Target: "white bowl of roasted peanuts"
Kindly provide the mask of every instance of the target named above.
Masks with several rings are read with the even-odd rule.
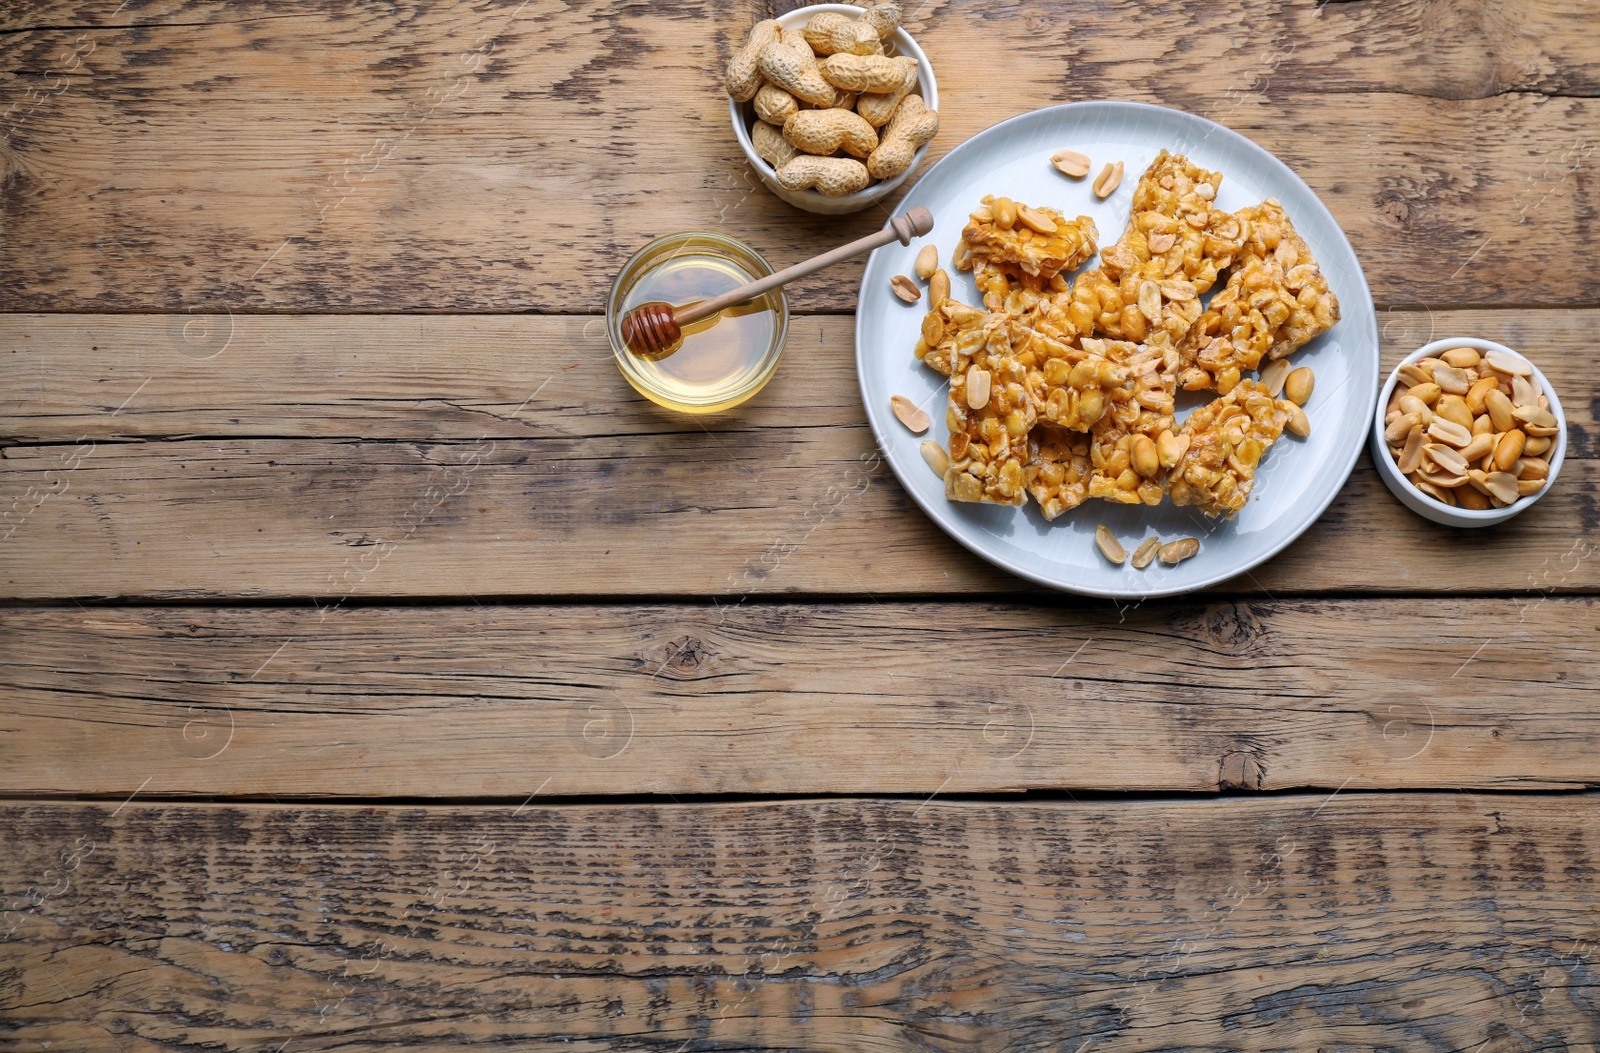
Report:
[[[781,200],[812,213],[843,214],[859,211],[888,198],[921,164],[938,126],[938,89],[927,57],[899,23],[900,9],[896,0],[877,0],[866,7],[837,4],[810,5],[756,24],[734,52],[725,77],[733,130],[753,169],[765,185]]]
[[[1371,452],[1384,481],[1404,505],[1433,522],[1456,527],[1481,527],[1503,522],[1527,509],[1553,487],[1566,453],[1567,427],[1560,401],[1546,377],[1519,352],[1496,342],[1472,338],[1449,338],[1432,342],[1407,356],[1390,376],[1381,393],[1373,425]]]

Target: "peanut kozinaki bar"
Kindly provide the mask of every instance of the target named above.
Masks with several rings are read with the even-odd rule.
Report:
[[[1096,253],[1097,230],[1091,218],[1083,215],[1069,221],[1062,213],[1047,207],[1031,207],[989,194],[972,214],[962,233],[963,248],[957,247],[957,267],[963,270],[980,263],[989,264],[1020,284],[1042,289],[1057,275],[1077,268]]]
[[[1201,169],[1183,157],[1163,151],[1150,165],[1135,188],[1129,224],[1118,242],[1101,253],[1100,265],[1077,277],[1066,300],[1064,337],[1099,335],[1143,343],[1163,331],[1176,347],[1201,314],[1200,296],[1210,290],[1221,272],[1231,265],[1244,243],[1244,228],[1237,218],[1213,206],[1222,174]],[[1060,322],[1040,323],[1040,328],[1060,327]]]
[[[1173,428],[1176,353],[1169,345],[1139,345],[1130,367],[1133,383],[1132,397],[1116,404],[1090,431],[1091,472],[1087,495],[1119,503],[1157,505],[1162,500],[1164,475],[1158,468],[1148,476],[1136,470],[1135,444],[1149,443],[1152,451],[1160,434]]]
[[[982,343],[968,354],[957,352],[952,358],[947,423],[950,434],[950,466],[945,475],[947,499],[1014,505],[1026,503],[1027,470],[1033,456],[1028,437],[1037,419],[1036,406],[1026,387],[1027,368],[1014,352],[1011,327],[1003,316],[990,316]]]
[[[1239,265],[1179,347],[1185,361],[1179,382],[1188,390],[1213,389],[1226,395],[1245,371],[1257,369],[1264,355],[1274,360],[1289,355],[1339,321],[1339,306],[1308,247],[1277,200],[1271,199],[1236,214],[1248,237],[1239,253]]]
[[[1184,423],[1177,437],[1181,444],[1187,439],[1188,447],[1170,473],[1168,488],[1175,505],[1193,505],[1211,517],[1230,517],[1246,505],[1258,465],[1267,451],[1281,435],[1289,415],[1267,388],[1251,380],[1242,380],[1227,394],[1197,408]]]

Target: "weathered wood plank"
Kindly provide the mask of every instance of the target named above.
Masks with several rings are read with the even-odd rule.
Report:
[[[765,5],[746,3],[391,5],[250,3],[219,6],[167,2],[110,12],[102,3],[37,4],[7,16],[15,32],[0,39],[0,95],[6,251],[0,258],[0,285],[10,309],[567,310],[596,307],[623,257],[650,236],[684,228],[728,229],[777,261],[799,258],[881,223],[881,212],[833,221],[798,214],[759,187],[735,145],[716,80],[730,48]],[[1592,304],[1600,300],[1600,277],[1570,263],[1570,246],[1593,234],[1600,47],[1580,5],[1481,3],[1289,5],[1253,0],[1153,8],[1126,0],[1063,11],[1045,2],[910,3],[913,27],[939,69],[943,125],[932,158],[1000,119],[1059,100],[1119,97],[1176,106],[1221,120],[1278,153],[1314,186],[1352,237],[1380,302]],[[860,263],[799,284],[792,293],[806,308],[849,309]],[[137,26],[87,30],[71,27],[131,21]]]
[[[0,595],[15,598],[306,598],[325,605],[343,597],[712,596],[807,593],[895,595],[1045,591],[1004,574],[949,540],[909,501],[863,427],[561,439],[486,440],[480,443],[248,440],[12,447],[4,451],[0,474],[9,502],[0,550]],[[1464,532],[1427,523],[1397,503],[1365,457],[1320,522],[1276,558],[1224,586],[1228,591],[1586,591],[1600,586],[1595,533],[1600,460],[1568,459],[1556,489],[1523,515],[1488,532]]]
[[[607,437],[833,426],[865,428],[855,367],[854,316],[797,316],[792,319],[785,357],[775,379],[752,401],[729,413],[699,417],[665,412],[635,393],[612,365],[603,320],[593,316],[287,316],[281,315],[152,315],[0,314],[0,440],[47,442],[187,436],[444,440]],[[1600,389],[1589,348],[1600,325],[1600,309],[1413,309],[1384,310],[1379,322],[1384,369],[1431,339],[1460,335],[1500,340],[1527,353],[1552,380],[1574,426],[1574,455],[1596,457],[1594,404]]]
[[[1595,976],[1600,804],[1592,798],[1452,794],[1115,804],[838,801],[690,807],[312,808],[270,806],[12,805],[0,810],[0,886],[13,928],[0,988],[6,1041],[15,1049],[430,1050],[493,1049],[1120,1050],[1580,1050],[1600,1042]]]
[[[13,349],[0,370],[0,431],[34,445],[0,449],[0,591],[11,596],[267,596],[502,595],[665,594],[817,591],[890,595],[1027,589],[951,543],[911,504],[878,456],[858,400],[850,318],[797,318],[783,370],[763,394],[735,412],[708,419],[671,415],[636,396],[609,364],[591,318],[0,316],[0,339]],[[1596,324],[1596,311],[1422,311],[1384,314],[1385,363],[1433,337],[1465,332],[1499,338],[1532,354],[1562,394],[1573,426],[1570,458],[1557,490],[1533,510],[1488,534],[1467,534],[1426,524],[1396,503],[1365,460],[1320,525],[1265,568],[1229,587],[1246,591],[1328,589],[1588,589],[1600,584],[1600,567],[1581,554],[1594,531],[1595,379],[1584,352]],[[190,442],[120,442],[187,436]],[[1497,557],[1479,559],[1487,537]]]
[[[712,606],[365,608],[318,612],[288,609],[20,609],[0,615],[6,655],[0,701],[0,794],[294,795],[444,797],[652,793],[973,793],[1029,789],[1202,791],[1223,788],[1548,788],[1600,783],[1599,599],[1475,600],[1315,600],[1085,609],[901,603]]]

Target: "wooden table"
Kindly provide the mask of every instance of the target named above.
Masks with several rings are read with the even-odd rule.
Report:
[[[958,549],[913,507],[873,450],[851,363],[858,262],[801,284],[782,373],[747,407],[706,420],[670,415],[635,397],[614,370],[597,312],[620,261],[651,236],[686,228],[724,229],[785,263],[871,230],[881,212],[834,221],[793,212],[753,181],[728,127],[718,71],[763,7],[744,2],[399,4],[34,0],[0,12],[3,575],[0,639],[0,1050],[1068,1050],[1593,1050],[1600,1041],[1600,717],[1597,387],[1600,41],[1592,3],[1490,1],[1165,4],[907,0],[908,24],[937,65],[944,111],[934,158],[995,121],[1056,101],[1119,97],[1179,107],[1239,129],[1297,169],[1353,239],[1381,312],[1385,364],[1436,335],[1481,335],[1519,346],[1547,370],[1571,415],[1571,453],[1555,492],[1505,527],[1459,534],[1406,513],[1363,460],[1330,511],[1281,557],[1210,594],[1125,607],[1032,589]]]

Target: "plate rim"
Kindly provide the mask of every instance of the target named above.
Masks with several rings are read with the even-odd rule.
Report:
[[[1112,600],[1161,598],[1195,592],[1244,575],[1275,557],[1317,522],[1346,486],[1365,445],[1367,412],[1361,412],[1362,427],[1347,452],[1341,471],[1333,461],[1339,480],[1319,503],[1284,532],[1280,539],[1265,546],[1242,567],[1180,585],[1142,589],[1116,589],[1078,583],[1067,583],[1016,563],[1004,555],[984,550],[980,537],[970,539],[947,526],[913,486],[909,485],[892,455],[872,408],[867,386],[861,303],[867,292],[867,274],[878,254],[900,248],[897,243],[874,250],[867,259],[858,296],[854,330],[856,374],[864,411],[875,442],[903,490],[936,527],[967,550],[1007,573],[1054,590]],[[911,186],[897,207],[901,207],[961,149],[1018,122],[1077,109],[1109,108],[1139,111],[1200,122],[1209,129],[1206,139],[1216,134],[1266,159],[1280,175],[1303,189],[1325,212],[1356,265],[1353,276],[1371,316],[1368,332],[1376,362],[1366,404],[1373,405],[1383,380],[1381,350],[1375,307],[1361,261],[1342,226],[1317,193],[1297,173],[1273,153],[1240,132],[1198,114],[1157,104],[1115,99],[1098,99],[1056,104],[1016,114],[980,130],[954,146]]]

